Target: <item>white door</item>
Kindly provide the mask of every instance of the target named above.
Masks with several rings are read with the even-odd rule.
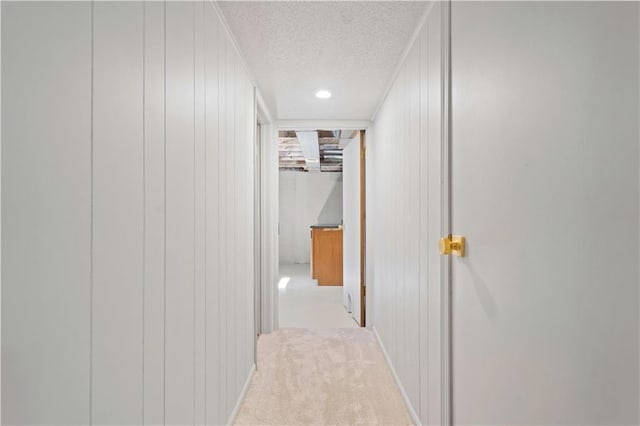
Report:
[[[342,181],[343,189],[342,193],[343,199],[343,221],[344,225],[343,238],[343,293],[344,305],[358,325],[364,326],[361,307],[361,221],[360,142],[359,132],[343,149],[343,172]]]
[[[451,14],[452,145],[451,150],[451,217],[453,233],[467,237],[467,256],[452,258],[452,411],[454,424],[638,424],[639,265],[639,73],[638,2],[598,2],[453,2]]]

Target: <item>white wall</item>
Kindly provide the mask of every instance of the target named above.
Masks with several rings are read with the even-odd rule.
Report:
[[[9,424],[219,424],[228,421],[254,365],[253,256],[253,139],[255,120],[254,87],[213,6],[207,2],[95,2],[43,3],[2,2],[2,25],[2,152],[2,243],[2,422]]]
[[[367,176],[375,179],[367,181],[367,246],[375,249],[367,251],[368,275],[368,294],[372,289],[373,309],[368,309],[368,326],[373,321],[373,327],[381,342],[416,419],[424,423],[441,424],[440,305],[440,256],[437,251],[441,222],[441,95],[441,3],[435,1],[396,78],[388,95],[377,115],[371,132],[367,132]]]
[[[279,247],[281,264],[304,264],[310,262],[310,225],[319,224],[338,224],[342,222],[342,173],[311,173],[288,171],[280,171],[279,176],[279,200],[280,230]]]
[[[360,254],[361,238],[360,185],[360,136],[359,134],[343,149],[343,214],[344,220],[343,243],[343,294],[344,304],[347,309],[351,309],[351,315],[358,324],[362,324],[360,308],[360,271],[361,263]]]

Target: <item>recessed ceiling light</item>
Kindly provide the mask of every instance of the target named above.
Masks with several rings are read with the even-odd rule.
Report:
[[[331,97],[333,95],[327,90],[318,90],[315,94],[316,97],[322,99],[327,99]]]

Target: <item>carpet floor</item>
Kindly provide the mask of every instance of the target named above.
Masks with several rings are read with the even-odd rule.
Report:
[[[412,423],[399,391],[373,334],[365,328],[349,329],[283,329],[270,334],[261,335],[258,340],[258,368],[234,423],[238,425],[408,425]]]

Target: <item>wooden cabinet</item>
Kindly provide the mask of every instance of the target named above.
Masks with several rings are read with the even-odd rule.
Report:
[[[319,286],[343,286],[343,232],[341,226],[333,226],[331,227],[312,227],[311,236],[311,264],[312,278],[317,279]]]

